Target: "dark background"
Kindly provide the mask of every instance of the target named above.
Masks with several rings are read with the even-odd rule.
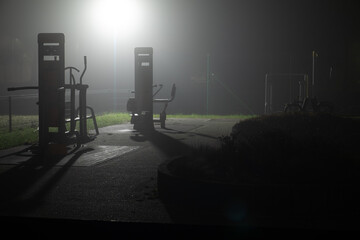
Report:
[[[312,51],[315,50],[319,55],[316,59],[316,82],[315,95],[321,100],[331,101],[335,103],[337,111],[345,113],[359,113],[360,73],[360,46],[358,5],[357,1],[331,0],[247,0],[167,0],[137,1],[142,10],[141,24],[135,34],[119,33],[115,39],[113,34],[105,34],[94,27],[91,10],[96,0],[29,0],[0,0],[0,96],[10,95],[5,89],[10,86],[20,86],[37,85],[37,34],[41,32],[64,32],[66,39],[66,66],[72,65],[82,69],[82,59],[85,54],[88,58],[88,71],[85,77],[85,82],[90,85],[88,101],[98,112],[116,110],[125,111],[124,107],[134,85],[134,59],[133,52],[135,47],[145,46],[154,47],[154,83],[164,83],[164,89],[158,97],[169,97],[172,83],[176,83],[178,92],[175,100],[168,109],[170,113],[206,113],[206,86],[207,56],[209,55],[209,71],[212,76],[209,85],[209,113],[224,114],[244,114],[255,113],[260,114],[264,112],[264,82],[266,73],[302,73],[312,75]],[[282,94],[290,90],[283,88],[278,94]],[[19,108],[27,104],[18,104]]]

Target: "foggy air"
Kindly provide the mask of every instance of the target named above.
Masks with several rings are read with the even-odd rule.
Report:
[[[345,109],[355,98],[359,91],[359,48],[358,20],[353,1],[283,1],[279,0],[265,1],[230,1],[208,0],[187,1],[163,0],[147,1],[143,0],[131,1],[123,1],[120,5],[110,1],[87,0],[43,1],[39,0],[21,1],[2,0],[0,4],[1,35],[0,40],[0,74],[1,96],[9,95],[6,88],[27,85],[37,85],[38,78],[37,67],[37,46],[36,37],[38,33],[64,33],[66,37],[65,48],[65,65],[81,67],[83,55],[88,57],[88,69],[86,80],[89,85],[88,100],[99,112],[112,111],[125,111],[126,101],[134,87],[134,47],[152,47],[154,51],[154,83],[164,84],[164,91],[160,92],[160,97],[168,97],[173,82],[178,88],[177,98],[169,112],[176,113],[206,113],[207,103],[209,113],[220,114],[258,114],[264,112],[264,84],[266,74],[312,74],[312,52],[316,51],[318,55],[316,66],[316,94],[320,99],[334,101],[341,109]],[[282,86],[283,98],[288,102],[287,88]],[[36,106],[28,106],[34,111],[36,112]],[[21,112],[27,109],[17,109]],[[208,104],[206,98],[209,93]]]
[[[252,234],[283,233],[305,232],[324,233],[345,230],[340,234],[359,228],[360,142],[360,22],[357,1],[347,0],[0,0],[0,223],[2,235],[47,236],[92,236],[128,236],[143,235],[147,238],[154,236],[194,236],[242,239]]]

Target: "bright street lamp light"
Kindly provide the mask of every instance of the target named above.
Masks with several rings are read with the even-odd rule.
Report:
[[[93,5],[92,10],[92,18],[99,34],[105,35],[106,38],[112,35],[113,41],[113,110],[117,112],[117,43],[119,35],[121,36],[121,40],[129,41],[133,37],[134,33],[138,31],[142,16],[141,8],[140,8],[137,0],[96,0]]]
[[[97,0],[94,4],[92,9],[93,13],[93,17],[94,25],[98,27],[102,31],[106,33],[121,33],[126,36],[136,31],[138,28],[141,22],[142,13],[138,3],[136,0]]]

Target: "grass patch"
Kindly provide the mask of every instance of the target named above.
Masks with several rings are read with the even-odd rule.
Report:
[[[13,131],[9,133],[8,130],[8,116],[0,116],[0,149],[4,149],[13,147],[25,144],[35,144],[38,140],[38,133],[36,130],[38,126],[38,116],[34,115],[24,116],[15,115],[12,117],[13,127]],[[130,122],[130,113],[105,113],[97,116],[96,117],[98,128]],[[205,115],[193,114],[189,115],[181,114],[177,114],[173,115],[167,115],[168,118],[202,118],[209,119],[207,118],[216,119],[228,118],[233,119],[244,119],[254,117],[250,115]],[[92,119],[88,119],[87,122],[88,130],[93,130],[94,127]],[[71,128],[68,122],[66,125],[67,129]],[[159,118],[159,115],[154,115],[155,118]],[[79,128],[79,123],[77,123],[77,128]]]
[[[21,145],[24,145],[36,143],[38,140],[38,131],[35,130],[37,129],[31,128],[26,128],[22,130],[17,130],[12,132],[2,133],[0,135],[0,149],[5,149]]]
[[[17,131],[29,128],[33,128],[37,127],[38,123],[38,116],[36,115],[13,115],[12,118],[12,129],[13,131]],[[7,133],[9,130],[9,117],[6,115],[1,115],[0,118],[0,133]]]
[[[237,119],[241,120],[251,118],[256,117],[256,115],[210,115],[192,114],[169,114],[168,113],[167,118],[182,118],[201,119]],[[159,118],[159,114],[155,114],[154,117],[155,118]]]
[[[25,144],[33,144],[38,142],[38,133],[37,129],[38,125],[38,116],[34,115],[24,116],[15,115],[12,117],[13,127],[13,131],[8,133],[8,116],[0,116],[0,149],[5,149]],[[97,123],[99,128],[112,125],[125,123],[130,121],[130,115],[127,113],[106,113],[96,117]],[[94,125],[92,119],[88,119],[87,122],[88,130],[94,130]],[[70,127],[70,123],[65,124],[68,130]],[[79,128],[79,123],[77,123],[77,128]]]
[[[295,184],[322,183],[334,182],[339,183],[352,183],[360,181],[360,155],[358,151],[360,144],[360,120],[353,118],[346,118],[334,115],[318,114],[296,113],[292,114],[279,114],[248,119],[234,125],[231,134],[221,139],[222,147],[217,150],[204,147],[197,150],[186,159],[171,166],[171,171],[179,175],[201,179],[213,180],[237,183],[250,183],[273,184],[291,183]]]
[[[96,116],[96,120],[97,122],[98,128],[114,125],[126,123],[130,121],[130,114],[128,113],[106,113]],[[94,128],[93,122],[92,119],[88,119],[87,123],[88,127],[88,129],[93,130]]]

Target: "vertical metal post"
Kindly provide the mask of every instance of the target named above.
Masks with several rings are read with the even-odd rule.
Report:
[[[305,76],[306,84],[306,98],[309,98],[309,82],[308,75]]]
[[[39,76],[38,80],[39,112],[39,143],[41,155],[49,151],[50,153],[50,143],[55,141],[58,143],[51,145],[63,148],[58,151],[66,151],[64,146],[65,136],[65,73],[64,69],[65,57],[65,36],[61,33],[38,33],[38,72]],[[50,132],[50,128],[57,130],[54,132]]]
[[[267,99],[268,101],[267,97],[268,99],[268,87],[267,83],[268,75],[267,73],[265,76],[265,108],[264,113],[266,114],[268,113],[268,109],[266,108],[268,108],[268,104]]]
[[[88,86],[89,85],[83,84],[82,85],[82,80],[85,73],[87,69],[87,58],[88,57],[84,56],[84,69],[80,77],[80,84],[78,85],[79,93],[79,97],[80,125],[80,135],[83,141],[88,139],[87,132],[87,123],[86,110],[87,106],[86,99],[86,93]]]
[[[82,139],[82,140],[86,140],[88,136],[87,135],[87,126],[86,107],[86,93],[88,86],[89,85],[81,85],[79,88],[79,104],[80,128],[80,135]]]
[[[313,98],[315,94],[315,59],[317,56],[318,55],[315,50],[313,50],[312,55],[312,82],[311,97]]]
[[[117,31],[114,31],[113,42],[113,79],[113,111],[116,112],[117,112]]]
[[[135,124],[134,123],[134,128],[142,128],[150,130],[154,128],[153,121],[153,49],[150,47],[137,47],[134,52],[135,54],[135,95],[136,105],[137,111],[140,116],[141,121]]]
[[[12,100],[11,96],[8,97],[9,107],[9,132],[12,132]]]
[[[76,125],[75,118],[75,85],[76,85],[74,77],[72,73],[73,68],[70,68],[70,84],[71,88],[70,91],[70,130],[71,132],[75,132]]]
[[[272,84],[270,84],[270,88],[269,91],[270,89],[269,96],[270,100],[269,101],[270,103],[269,110],[271,114],[273,110],[273,89]]]
[[[302,94],[303,96],[303,88],[302,90],[303,86],[303,81],[302,83],[300,79],[298,82],[299,86],[298,97],[297,101],[301,101],[303,99]],[[305,80],[305,76],[304,74],[304,79],[302,80]]]
[[[210,70],[210,65],[209,67],[210,61],[210,54],[207,54],[207,64],[206,81],[206,113],[208,116],[209,112],[209,84],[210,72],[209,74]]]

